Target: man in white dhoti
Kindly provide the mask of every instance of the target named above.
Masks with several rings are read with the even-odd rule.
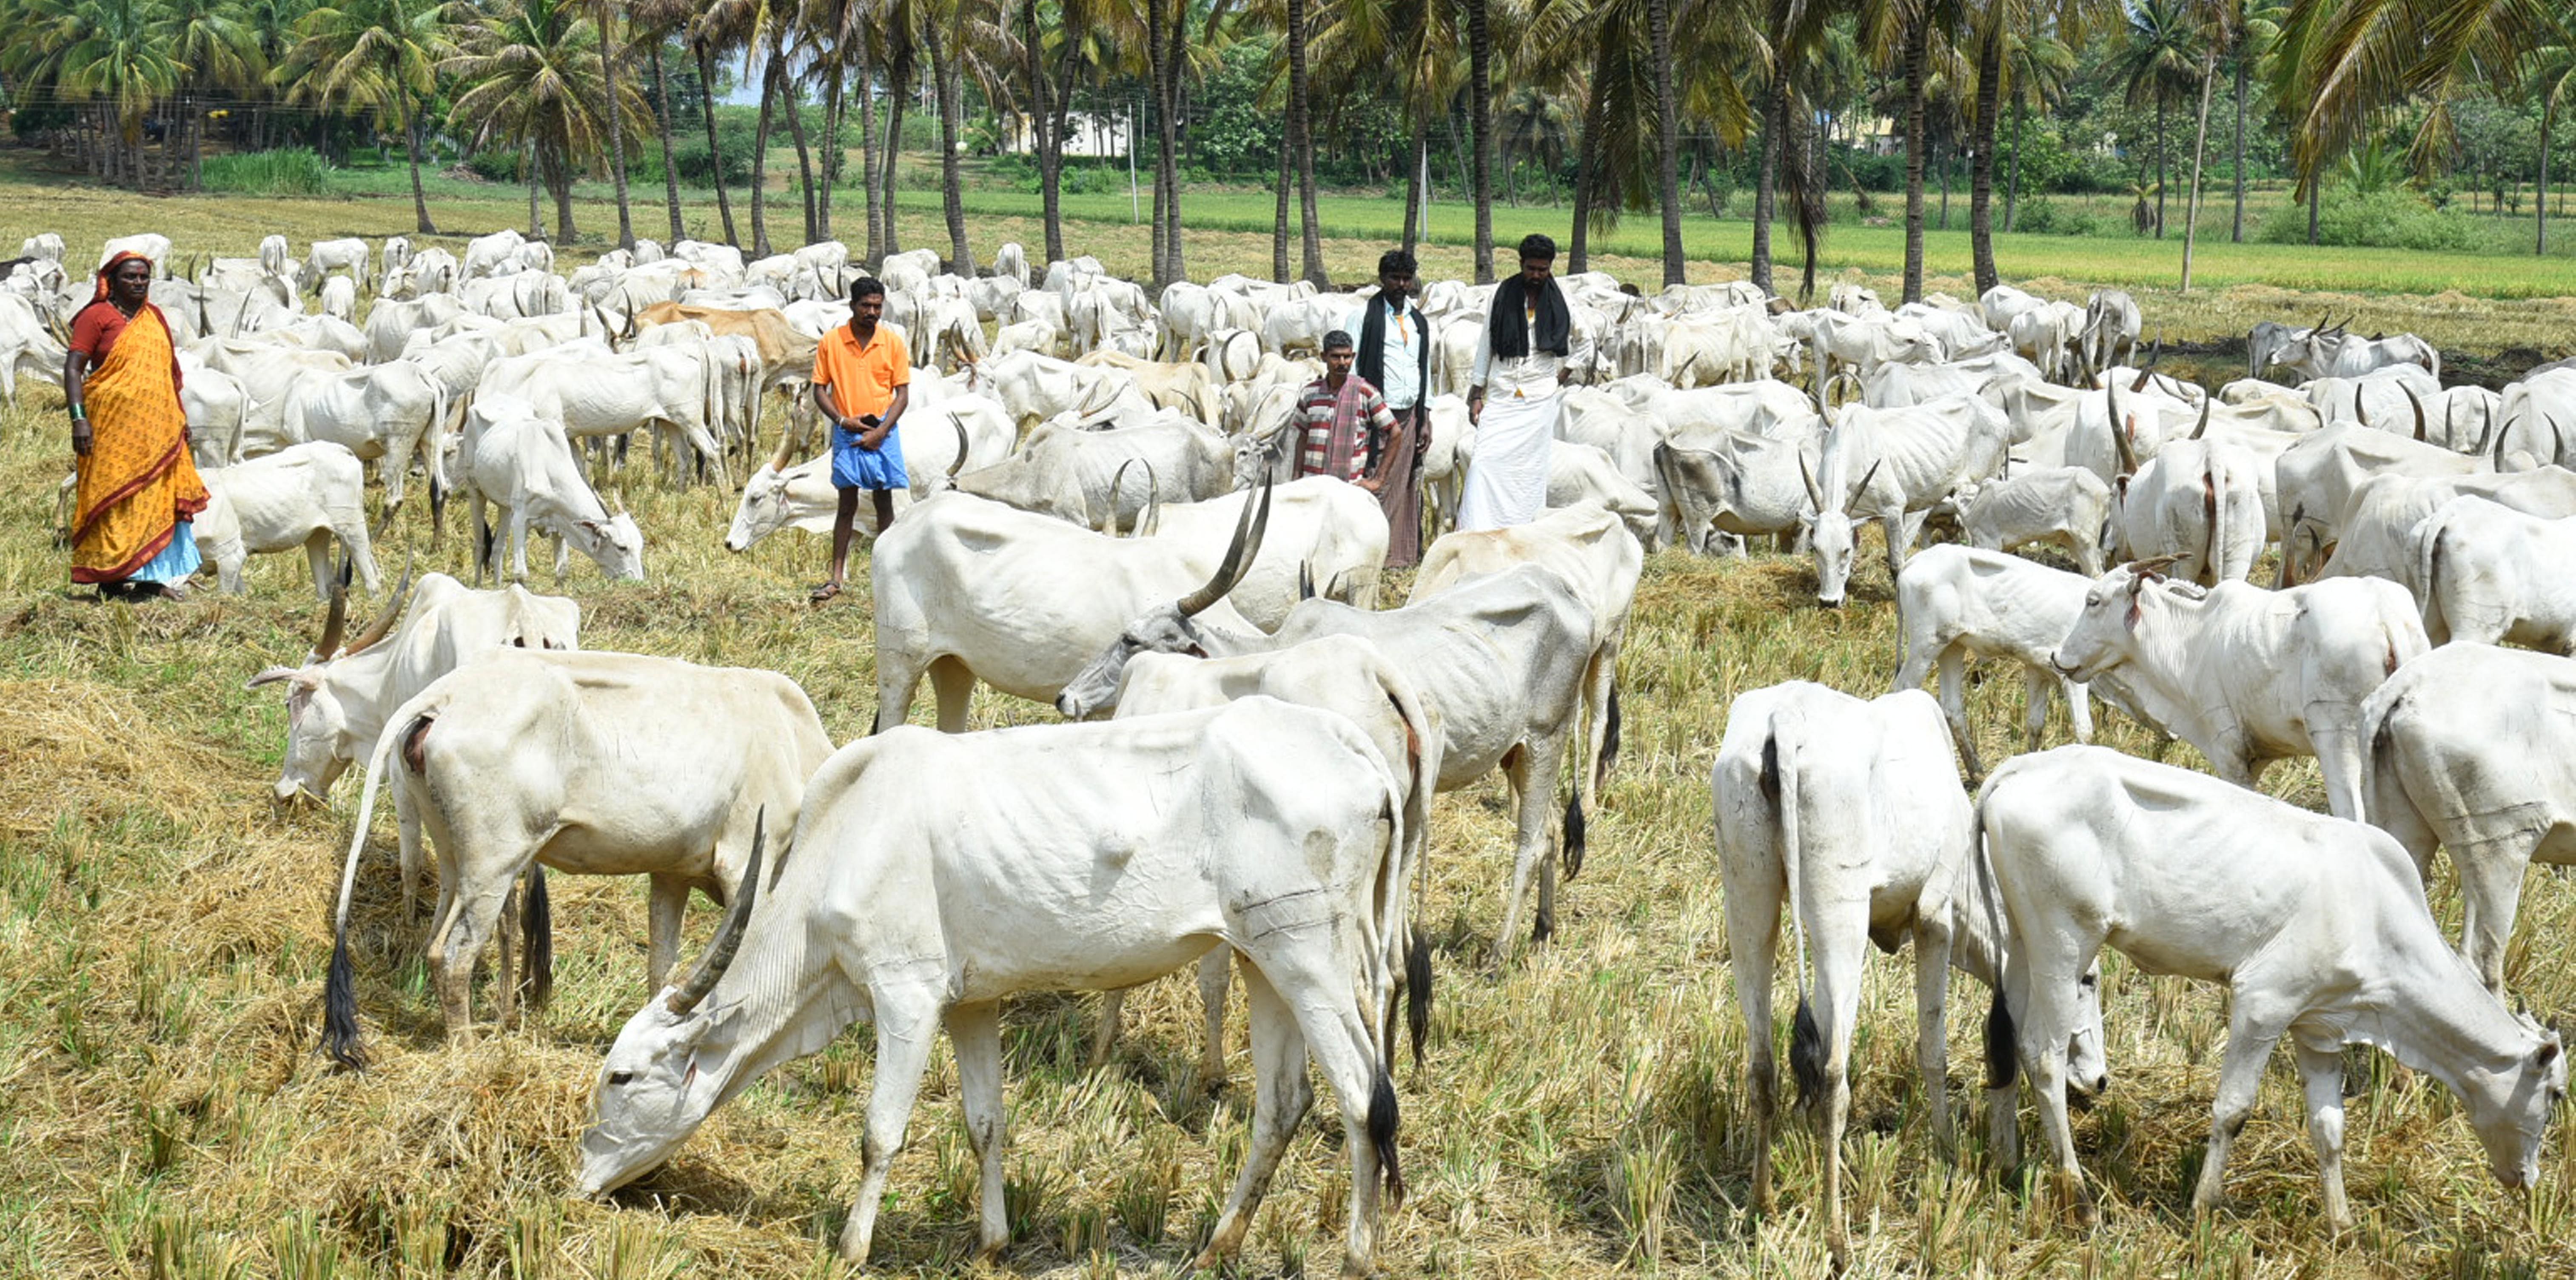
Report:
[[[1528,523],[1544,509],[1550,452],[1561,412],[1560,376],[1566,368],[1588,366],[1593,336],[1575,323],[1572,309],[1551,274],[1556,247],[1551,238],[1535,233],[1520,242],[1521,272],[1500,283],[1477,346],[1467,407],[1477,430],[1456,525],[1459,530],[1491,529]]]

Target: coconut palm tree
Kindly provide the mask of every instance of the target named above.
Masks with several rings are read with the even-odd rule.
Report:
[[[738,247],[740,242],[731,205],[714,106],[716,60],[742,41],[743,36],[736,26],[742,14],[732,7],[717,5],[698,10],[686,29],[686,41],[697,66],[706,107],[703,120],[709,149],[709,160],[725,241]]]
[[[1473,208],[1473,254],[1476,284],[1490,283],[1495,279],[1491,199],[1491,175],[1493,155],[1492,97],[1494,46],[1487,0],[1462,0],[1469,56],[1468,107],[1472,153],[1470,191]]]
[[[167,50],[183,71],[177,110],[184,119],[188,154],[188,187],[196,187],[201,181],[202,141],[205,97],[211,90],[242,87],[258,82],[266,70],[258,34],[236,0],[159,0],[159,25]]]
[[[1286,125],[1286,146],[1296,170],[1301,228],[1301,277],[1324,290],[1332,284],[1322,261],[1317,207],[1307,49],[1312,33],[1312,8],[1307,0],[1286,0],[1284,43],[1288,67],[1288,109]]]
[[[1971,147],[1970,224],[1974,285],[1980,294],[1998,284],[1992,241],[1992,202],[1994,153],[2002,104],[2019,70],[2032,70],[2032,54],[2043,41],[2055,48],[2046,55],[2052,66],[2062,65],[2071,71],[2073,58],[2057,32],[2073,38],[2106,15],[2107,6],[2096,0],[1981,0],[1969,13],[1969,35],[1976,51],[1974,104],[1970,114]],[[2014,151],[2016,172],[2026,95],[2014,94]],[[2007,194],[2007,224],[2009,228],[2011,196]]]
[[[502,0],[479,12],[458,31],[459,52],[438,64],[461,87],[452,110],[452,119],[481,139],[528,148],[555,207],[556,241],[569,246],[576,238],[570,190],[578,167],[606,149],[610,142],[600,105],[609,94],[602,76],[598,31],[576,0]],[[630,84],[620,82],[627,119],[647,115]]]
[[[2529,93],[2540,102],[2538,179],[2535,208],[2535,254],[2548,253],[2550,162],[2557,112],[2576,99],[2576,17],[2562,8],[2553,13],[2547,34],[2525,55],[2524,68]]]
[[[2052,33],[2012,38],[2003,59],[2004,91],[2012,106],[2011,162],[2007,174],[2004,230],[2009,234],[2016,226],[2018,182],[2026,116],[2030,109],[2046,110],[2061,99],[2078,66],[2072,47]]]
[[[1964,17],[1963,0],[1867,0],[1862,7],[1862,22],[1870,47],[1879,51],[1882,63],[1893,62],[1902,72],[1903,124],[1907,162],[1903,301],[1921,301],[1924,271],[1924,176],[1928,153],[1927,116],[1930,81],[1935,72],[1936,44],[1945,47]]]
[[[275,75],[288,88],[287,101],[313,101],[326,107],[392,117],[405,138],[418,234],[435,234],[422,185],[421,110],[435,93],[437,77],[457,49],[444,4],[423,0],[335,0],[309,12],[298,26],[299,39]]]
[[[618,246],[631,250],[635,244],[625,154],[625,133],[617,66],[623,55],[617,42],[617,20],[625,5],[619,0],[592,0],[592,21],[596,29],[606,123],[605,140],[618,219]]]
[[[143,122],[153,106],[176,90],[186,71],[168,46],[163,23],[150,0],[88,0],[75,8],[57,68],[56,87],[66,99],[90,103],[109,143],[104,152],[109,180],[140,186],[145,182]]]
[[[676,37],[681,37],[697,7],[691,0],[632,0],[628,11],[630,48],[639,44],[646,50],[655,108],[656,128],[666,182],[666,200],[669,223],[669,240],[675,243],[685,237],[673,145],[673,114],[664,63],[664,46]]]
[[[1762,121],[1749,275],[1753,284],[1775,294],[1771,232],[1782,194],[1788,196],[1793,221],[1807,247],[1807,274],[1812,281],[1816,241],[1823,225],[1825,177],[1812,162],[1813,152],[1805,145],[1811,120],[1803,110],[1806,84],[1826,41],[1836,9],[1830,0],[1760,0],[1764,19],[1755,29],[1769,39],[1760,62]]]
[[[2163,238],[2165,227],[2165,190],[2169,183],[2168,111],[2174,101],[2197,88],[2203,74],[2205,32],[2189,0],[2135,0],[2129,10],[2129,35],[2107,66],[2123,89],[2125,102],[2133,108],[2153,105],[2156,123],[2156,199],[2153,218],[2154,236]]]

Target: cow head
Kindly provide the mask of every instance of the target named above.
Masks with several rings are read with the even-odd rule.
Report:
[[[340,663],[373,648],[390,633],[407,603],[411,571],[409,565],[382,615],[344,649],[341,638],[346,618],[346,587],[335,582],[321,638],[302,667],[271,666],[247,681],[246,690],[280,682],[287,686],[288,738],[280,777],[273,785],[273,800],[279,804],[293,804],[305,798],[321,804],[338,778],[374,742],[353,733],[341,683],[333,678]]]
[[[2183,584],[2170,584],[2163,573],[2178,557],[2168,556],[2123,565],[2103,575],[2087,592],[2081,613],[2051,658],[2052,666],[2072,681],[2090,681],[2126,660],[2131,655],[2131,637],[2143,619],[2143,598],[2146,592],[2161,585],[2180,591]]]
[[[1055,702],[1059,712],[1071,719],[1088,719],[1114,707],[1128,661],[1139,652],[1158,652],[1207,657],[1206,638],[1193,618],[1229,593],[1241,580],[1258,556],[1269,514],[1273,489],[1265,482],[1256,503],[1248,498],[1231,542],[1217,570],[1205,584],[1171,604],[1158,607],[1131,621],[1100,655],[1067,682]]]
[[[2524,1035],[2515,1037],[2522,1049],[2501,1069],[2472,1068],[2459,1085],[2469,1121],[2486,1151],[2492,1171],[2504,1187],[2517,1190],[2531,1188],[2537,1181],[2545,1125],[2566,1095],[2567,1064],[2560,1036],[2523,1013],[2514,1015]]]
[[[740,947],[760,887],[766,813],[757,818],[753,845],[732,911],[698,966],[680,983],[664,988],[630,1019],[604,1059],[595,1093],[593,1122],[581,1139],[580,1190],[594,1196],[616,1189],[665,1162],[724,1097],[736,1067],[768,1044],[741,1042],[744,1004],[739,998],[708,1000],[730,967]]]
[[[1819,604],[1827,608],[1839,608],[1844,601],[1856,554],[1857,532],[1849,510],[1849,493],[1828,494],[1822,490],[1801,454],[1800,467],[1812,510],[1800,519],[1817,567]],[[1879,468],[1875,462],[1854,489],[1866,490]]]
[[[639,528],[630,514],[621,508],[606,520],[582,519],[575,522],[582,550],[596,561],[607,576],[613,579],[640,581],[644,580],[643,543]]]

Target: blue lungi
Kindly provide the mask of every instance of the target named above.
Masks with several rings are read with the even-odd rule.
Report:
[[[871,450],[862,447],[859,442],[863,433],[833,428],[831,481],[837,489],[880,490],[907,490],[910,484],[902,450],[899,425],[889,431],[877,449]]]

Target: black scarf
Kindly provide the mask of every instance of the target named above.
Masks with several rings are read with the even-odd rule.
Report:
[[[1528,356],[1534,349],[1563,357],[1570,354],[1570,314],[1561,290],[1552,276],[1535,300],[1535,344],[1524,311],[1529,308],[1526,276],[1515,274],[1498,285],[1488,323],[1491,353],[1496,357],[1513,358]]]
[[[1388,311],[1382,296],[1371,299],[1365,309],[1356,360],[1356,372],[1373,387],[1384,388],[1385,339]],[[1427,394],[1430,345],[1421,314],[1408,299],[1404,304],[1404,310],[1411,315],[1418,337],[1418,355],[1419,369],[1417,400]]]

